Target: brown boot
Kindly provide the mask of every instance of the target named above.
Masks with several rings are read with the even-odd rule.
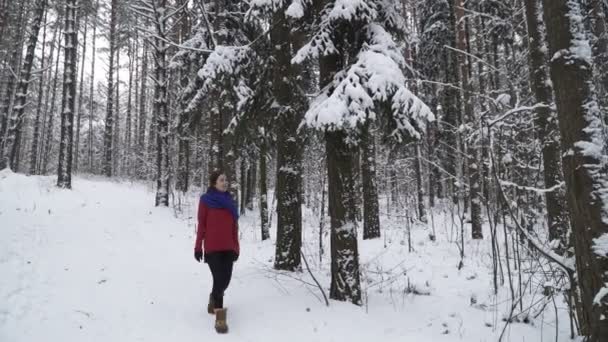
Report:
[[[209,314],[213,314],[215,313],[214,308],[214,302],[212,294],[210,294],[209,297],[208,308],[207,306],[208,312]]]
[[[215,327],[217,333],[224,334],[228,332],[228,328],[226,320],[227,320],[227,309],[223,308],[221,309],[216,309],[215,312],[216,316]]]

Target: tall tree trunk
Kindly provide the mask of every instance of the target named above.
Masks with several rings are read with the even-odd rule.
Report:
[[[595,43],[593,47],[593,53],[595,61],[596,70],[599,80],[598,94],[605,94],[608,90],[608,36],[606,10],[602,4],[602,0],[590,0],[591,13],[590,14],[593,24],[593,32],[595,36]],[[599,98],[601,107],[605,112],[608,108],[608,100],[605,95]],[[608,117],[604,117],[604,121],[608,121]]]
[[[364,130],[361,145],[361,173],[363,193],[363,239],[372,239],[380,237],[379,207],[378,200],[378,193],[376,179],[376,144],[374,134],[372,130],[372,126],[368,125]]]
[[[339,132],[326,132],[326,143],[329,191],[328,196],[329,212],[331,224],[331,275],[330,298],[342,301],[348,301],[361,306],[361,297],[359,261],[356,225],[355,188],[355,177],[352,169],[353,159],[356,154],[356,149],[345,144],[346,134]]]
[[[42,106],[44,95],[45,73],[44,73],[46,57],[45,53],[46,49],[46,31],[48,11],[45,15],[44,23],[42,47],[41,63],[40,66],[41,71],[38,90],[38,99],[36,111],[36,118],[34,122],[34,128],[30,153],[30,161],[29,174],[37,174],[37,170],[38,148],[40,133]],[[54,30],[52,42],[54,44],[58,27],[58,25],[56,25]],[[51,64],[52,62],[52,52],[51,54]]]
[[[474,111],[471,96],[470,74],[468,61],[463,53],[469,50],[466,39],[467,35],[464,15],[465,9],[465,5],[464,0],[457,0],[454,9],[454,15],[456,23],[456,48],[461,51],[457,55],[457,61],[459,68],[459,74],[461,82],[461,96],[464,101],[464,107],[465,113],[472,124],[476,124],[477,120]],[[479,239],[483,238],[481,213],[481,183],[477,143],[478,139],[474,139],[469,141],[467,145],[468,165],[469,187],[469,195],[471,215],[471,230],[473,239]]]
[[[417,191],[418,213],[418,219],[422,222],[427,222],[425,205],[424,198],[424,188],[422,170],[422,158],[420,145],[418,142],[415,146],[415,154],[416,152],[415,161],[415,167],[416,181]]]
[[[608,259],[608,224],[606,220],[608,216],[608,198],[605,193],[608,188],[608,174],[603,153],[605,144],[602,134],[602,122],[592,78],[593,67],[587,33],[582,22],[581,8],[578,2],[566,0],[544,0],[544,17],[547,27],[547,34],[551,59],[551,77],[554,87],[563,150],[562,165],[567,188],[567,195],[571,216],[578,277],[584,314],[580,319],[584,333],[591,342],[608,341]]]
[[[250,164],[247,176],[246,209],[252,211],[253,209],[253,201],[255,194],[257,174],[257,164],[255,159],[250,159],[251,164]]]
[[[164,39],[166,34],[165,30],[166,24],[165,19],[159,19],[159,12],[164,13],[167,9],[167,0],[160,0],[156,9],[156,32],[159,38],[154,38],[155,50],[155,88],[154,109],[157,122],[156,178],[157,187],[155,205],[158,206],[169,206],[169,147],[169,128],[168,123],[169,117],[167,99],[167,81],[168,83],[167,72],[168,68],[166,58],[167,45]]]
[[[43,175],[48,173],[48,163],[50,159],[53,142],[53,134],[56,102],[57,86],[59,78],[59,65],[61,54],[61,47],[60,38],[57,43],[57,57],[55,61],[55,70],[52,83],[50,101],[50,109],[48,102],[45,106],[44,122],[46,128],[43,133],[41,149],[41,157],[39,169]],[[63,35],[64,28],[62,23],[60,30],[60,36]],[[47,90],[47,102],[49,99]]]
[[[248,179],[247,176],[248,171],[247,169],[248,167],[244,157],[241,158],[240,169],[240,181],[239,185],[241,189],[240,200],[240,212],[242,216],[245,212],[246,191],[248,187],[247,184]]]
[[[533,0],[525,0],[526,16],[529,36],[528,43],[530,51],[530,64],[531,85],[537,101],[536,118],[536,125],[539,138],[542,144],[542,150],[545,188],[554,189],[545,193],[550,240],[559,240],[559,246],[556,252],[563,253],[568,247],[569,222],[565,194],[558,186],[563,180],[560,168],[559,137],[557,123],[557,115],[551,110],[552,98],[552,90],[549,80],[549,73],[543,46],[544,38],[541,31],[540,14],[540,2]]]
[[[84,88],[84,73],[86,56],[87,40],[87,31],[89,18],[87,14],[84,25],[83,40],[81,71],[80,77],[79,88],[79,92],[78,107],[75,139],[74,154],[74,164],[73,168],[75,173],[78,172],[79,165],[80,145],[80,138],[81,122],[83,102]]]
[[[99,0],[97,0],[95,7],[93,21],[92,53],[89,98],[88,135],[87,158],[88,170],[91,174],[93,171],[93,161],[94,163],[93,154],[93,125],[95,104],[94,95],[94,81],[95,71],[96,49],[96,37],[97,19],[99,7]]]
[[[8,158],[10,167],[15,167],[18,150],[24,117],[28,89],[31,81],[31,75],[34,59],[35,50],[42,21],[44,16],[46,5],[46,0],[37,0],[35,4],[34,15],[28,40],[26,53],[17,87],[13,109],[9,124],[7,136],[5,145],[9,148],[9,153]]]
[[[267,184],[267,147],[266,142],[262,142],[260,147],[259,176],[259,188],[260,196],[259,194],[260,207],[261,229],[261,236],[263,241],[270,238],[269,225],[268,211]]]
[[[125,132],[124,136],[125,148],[122,159],[123,163],[123,167],[127,175],[131,175],[130,169],[131,143],[132,119],[132,111],[133,107],[132,100],[133,84],[134,62],[134,50],[131,42],[130,41],[128,48],[129,67],[128,65],[129,73],[128,90]]]
[[[223,156],[222,131],[223,122],[222,117],[222,113],[218,107],[214,106],[210,111],[210,146],[209,153],[208,168],[210,173],[214,171],[222,170],[224,166]]]
[[[357,305],[361,305],[361,292],[358,245],[356,228],[355,185],[354,173],[352,169],[353,161],[357,151],[354,147],[346,144],[346,136],[342,131],[325,132],[328,178],[328,203],[331,226],[330,240],[331,244],[331,275],[330,298],[342,301],[349,301]],[[320,88],[325,87],[332,81],[336,73],[342,69],[343,63],[339,54],[332,54],[319,58],[320,64]]]
[[[147,89],[148,67],[148,49],[147,44],[144,44],[142,57],[141,74],[141,82],[139,100],[139,107],[137,137],[137,144],[138,148],[136,153],[138,174],[139,178],[144,179],[145,175],[146,149],[145,138],[147,111]]]
[[[77,63],[76,59],[77,55],[77,33],[76,26],[78,5],[76,0],[66,0],[65,37],[64,60],[64,75],[62,101],[61,134],[58,167],[58,174],[57,187],[71,189],[71,184],[73,137],[73,129],[76,94]]]
[[[24,32],[23,28],[26,19],[25,8],[27,1],[22,1],[16,16],[16,20],[10,20],[7,24],[15,27],[10,38],[6,41],[7,51],[12,44],[12,54],[7,58],[6,65],[7,70],[1,78],[6,79],[4,96],[1,100],[0,117],[0,170],[8,166],[10,158],[4,158],[11,156],[6,156],[5,150],[11,148],[10,144],[6,141],[9,128],[9,118],[12,112],[12,104],[16,88],[16,83],[20,67],[22,57],[23,39]]]
[[[187,102],[182,99],[179,99],[178,125],[177,129],[178,151],[178,161],[176,179],[176,190],[186,193],[190,185],[191,145],[193,138],[193,128],[191,114],[186,111]],[[180,25],[178,41],[183,44],[191,32],[190,20],[186,15],[182,20]],[[188,61],[186,66],[178,72],[180,92],[182,92],[189,84],[188,70],[191,66]],[[188,0],[178,0],[176,5],[181,6]]]
[[[113,173],[113,149],[116,146],[113,146],[114,110],[114,57],[116,49],[116,32],[117,20],[118,0],[111,0],[110,34],[109,37],[109,55],[108,68],[107,105],[104,135],[104,154],[102,162],[102,172],[106,177],[111,177]]]
[[[277,175],[276,184],[277,206],[277,234],[275,260],[274,269],[295,271],[300,268],[301,263],[302,229],[302,218],[301,214],[302,198],[302,158],[301,139],[298,135],[297,130],[303,113],[299,111],[292,85],[295,79],[291,62],[292,55],[291,46],[291,29],[286,20],[284,10],[278,10],[273,14],[271,34],[271,45],[274,46],[273,57],[276,62],[273,75],[273,91],[278,111],[277,115],[278,125],[276,147],[277,145]]]
[[[116,48],[116,68],[115,73],[116,77],[115,86],[115,106],[113,122],[114,123],[112,139],[113,139],[112,158],[112,166],[114,175],[122,175],[122,167],[120,163],[121,155],[123,151],[121,148],[120,133],[121,116],[120,107],[120,56],[121,50],[118,45]]]

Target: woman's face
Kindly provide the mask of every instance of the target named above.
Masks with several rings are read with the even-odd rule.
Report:
[[[216,182],[215,187],[218,191],[225,192],[227,191],[228,185],[226,180],[226,176],[223,174],[219,176]]]

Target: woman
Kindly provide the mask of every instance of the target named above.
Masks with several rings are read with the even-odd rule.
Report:
[[[198,210],[198,227],[194,253],[195,259],[199,262],[203,259],[209,266],[213,279],[213,287],[209,298],[208,313],[216,315],[215,328],[218,333],[228,333],[228,327],[226,321],[227,312],[223,305],[223,295],[231,280],[233,264],[238,258],[240,251],[238,237],[238,214],[235,203],[227,189],[226,177],[222,172],[216,171],[211,174],[208,191],[201,198]]]

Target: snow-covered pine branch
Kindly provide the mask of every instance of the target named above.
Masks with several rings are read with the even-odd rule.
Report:
[[[362,51],[358,54],[356,62],[346,70],[336,75],[333,82],[325,88],[313,102],[305,117],[305,123],[309,126],[320,129],[354,131],[369,120],[373,121],[377,120],[379,114],[378,103],[386,103],[390,105],[390,117],[394,123],[394,129],[389,135],[399,142],[409,138],[419,139],[426,126],[427,122],[434,120],[434,116],[429,107],[406,87],[406,80],[401,67],[406,64],[390,35],[379,24],[369,24],[366,28],[366,32],[368,44],[364,45]]]
[[[216,47],[207,59],[205,63],[197,73],[197,80],[191,83],[186,91],[195,94],[185,110],[188,112],[195,110],[210,93],[210,90],[215,87],[221,87],[220,83],[226,77],[236,84],[240,82],[241,73],[247,69],[249,65],[253,51],[246,47],[220,46]]]

